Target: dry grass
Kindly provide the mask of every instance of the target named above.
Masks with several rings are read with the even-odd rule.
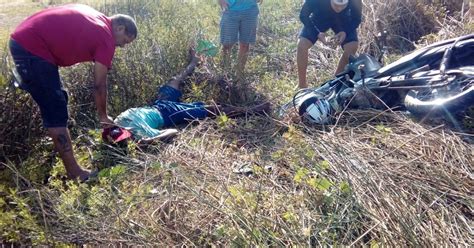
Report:
[[[41,190],[47,211],[40,211],[50,229],[51,239],[64,242],[99,244],[111,243],[153,245],[202,245],[211,243],[219,245],[272,245],[375,244],[411,246],[469,246],[472,242],[472,229],[473,148],[450,131],[441,126],[434,127],[419,125],[400,113],[385,113],[369,111],[354,111],[342,117],[338,125],[321,128],[296,127],[265,117],[249,116],[221,126],[212,121],[201,121],[199,125],[186,127],[180,136],[171,143],[139,149],[136,159],[126,158],[128,170],[125,178],[116,181],[109,193],[102,187],[81,185],[83,194],[87,193],[88,197],[73,204],[82,217],[64,215],[64,197],[47,187]],[[310,179],[326,178],[332,185],[323,190]],[[234,171],[244,165],[250,167],[254,172],[247,176]],[[91,209],[91,201],[103,208],[96,212]],[[327,168],[320,162],[327,161]]]
[[[174,141],[141,148],[131,143],[125,156],[122,149],[101,144],[98,130],[90,130],[95,124],[89,92],[85,91],[90,75],[87,65],[64,72],[65,83],[73,86],[72,113],[79,125],[73,128],[76,155],[82,166],[103,168],[99,179],[86,185],[62,181],[63,165],[50,153],[51,143],[40,135],[38,112],[26,94],[3,91],[1,103],[12,107],[4,109],[0,145],[6,161],[0,161],[0,168],[7,183],[0,185],[0,224],[2,236],[0,243],[11,239],[19,245],[44,244],[52,246],[62,244],[172,246],[186,245],[205,246],[326,246],[330,245],[443,246],[473,246],[473,147],[446,126],[430,126],[397,112],[347,111],[334,126],[312,127],[267,116],[247,116],[233,120],[220,119],[195,122],[184,128]],[[291,96],[296,76],[294,57],[298,21],[294,18],[298,7],[294,1],[268,1],[262,10],[261,35],[249,62],[249,86],[236,85],[225,88],[214,70],[218,60],[209,68],[204,68],[189,79],[190,85],[185,90],[187,100],[215,100],[244,106],[268,98],[276,107]],[[111,89],[113,113],[148,101],[154,88],[183,67],[186,40],[176,38],[183,37],[182,30],[169,28],[168,20],[182,23],[190,30],[195,26],[193,20],[183,21],[182,16],[190,16],[192,4],[178,10],[172,1],[162,1],[159,10],[142,8],[150,2],[144,0],[107,6],[143,14],[142,26],[149,34],[118,56],[110,80],[119,86]],[[330,76],[341,50],[317,47],[311,50],[309,77],[315,85]],[[361,29],[362,51],[371,51],[371,42],[377,30],[373,17],[391,17],[383,11],[398,9],[393,14],[414,3],[404,1],[399,5],[372,0],[365,3],[378,4],[376,9],[367,8],[366,21]],[[448,21],[439,27],[444,33],[422,41],[427,43],[466,32],[464,22]],[[412,12],[405,12],[412,28],[425,17]],[[402,26],[393,21],[393,33]],[[281,5],[290,6],[286,13]],[[45,173],[51,176],[43,183]],[[191,31],[183,36],[193,36]]]

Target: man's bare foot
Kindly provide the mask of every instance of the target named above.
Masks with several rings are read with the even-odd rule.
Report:
[[[308,88],[310,86],[307,84],[303,84],[305,85],[299,85],[297,89],[298,90],[300,90]]]
[[[81,182],[82,182],[86,180],[90,177],[91,173],[91,171],[80,168],[78,171],[72,172],[67,172],[67,174],[68,178],[73,180],[77,180]]]
[[[240,69],[237,68],[235,71],[235,81],[239,83],[246,83],[246,80],[244,72]]]

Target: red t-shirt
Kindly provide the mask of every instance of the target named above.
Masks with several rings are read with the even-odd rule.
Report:
[[[115,50],[115,42],[112,29],[111,20],[103,14],[88,6],[79,4],[70,4],[46,9],[35,14],[28,18],[19,25],[10,37],[16,41],[25,49],[31,53],[59,66],[69,66],[80,62],[91,61],[96,61],[110,68]]]

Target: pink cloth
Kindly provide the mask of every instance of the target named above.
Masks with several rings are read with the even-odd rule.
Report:
[[[59,66],[69,66],[78,63],[88,61],[96,61],[110,68],[115,50],[115,41],[113,35],[111,20],[103,14],[88,6],[79,4],[70,4],[46,9],[35,14],[28,18],[19,25],[10,37],[16,41],[25,49],[31,53]]]

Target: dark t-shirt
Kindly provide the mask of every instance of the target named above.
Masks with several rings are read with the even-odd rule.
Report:
[[[306,28],[316,29],[315,30],[318,35],[320,31],[329,28],[344,31],[347,33],[356,29],[357,29],[361,22],[362,14],[362,0],[349,0],[348,6],[344,10],[337,14],[331,7],[331,0],[305,0],[300,13],[300,19]]]

